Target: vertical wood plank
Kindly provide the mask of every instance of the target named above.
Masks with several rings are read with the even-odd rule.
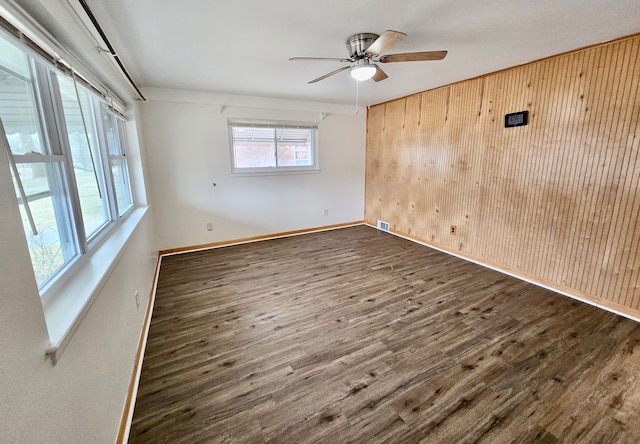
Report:
[[[555,287],[636,310],[640,305],[640,140],[640,35],[533,63],[372,107],[369,113],[367,135],[366,220],[385,219],[398,231],[432,244],[511,271]],[[503,114],[529,109],[529,126],[504,129]],[[449,235],[450,224],[458,227],[457,236]]]

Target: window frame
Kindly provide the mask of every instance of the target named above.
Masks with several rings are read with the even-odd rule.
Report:
[[[64,263],[38,285],[41,300],[45,306],[55,297],[59,291],[91,258],[91,254],[97,250],[125,217],[133,213],[136,206],[127,153],[127,140],[124,133],[124,120],[119,112],[107,103],[105,98],[75,79],[74,72],[70,75],[4,30],[0,30],[0,37],[23,53],[31,74],[29,87],[32,91],[36,115],[42,140],[42,153],[12,153],[11,155],[17,166],[23,164],[44,164],[49,175],[52,170],[48,165],[56,165],[60,177],[54,178],[58,193],[49,190],[52,200],[61,199],[65,201],[67,217],[62,223],[59,218],[59,204],[52,203],[58,232],[62,226],[71,233],[74,253],[69,259],[63,253]],[[106,221],[88,237],[85,232],[78,187],[74,172],[73,155],[71,151],[58,77],[66,78],[74,82],[74,87],[80,88],[87,94],[90,111],[84,118],[92,120],[96,148],[91,147],[98,155],[93,166],[98,186],[107,206]],[[107,113],[112,115],[117,128],[118,159],[122,159],[130,205],[121,212],[118,208],[111,161],[112,157],[106,137],[106,126],[103,120]],[[23,221],[25,232],[30,230],[29,226]],[[36,274],[36,265],[32,256],[32,265]],[[86,112],[81,101],[77,106]],[[48,187],[52,187],[52,179],[48,179]],[[86,125],[86,131],[90,131],[90,125]],[[4,125],[8,136],[10,130]]]
[[[296,174],[303,173],[312,173],[320,171],[319,156],[319,130],[317,122],[305,122],[251,119],[229,118],[227,120],[230,158],[230,171],[232,175],[242,176],[245,175],[260,175],[283,174],[292,173]],[[276,162],[276,166],[260,167],[236,167],[236,148],[233,129],[237,127],[242,128],[263,128],[273,129],[274,133],[274,154]],[[278,143],[276,135],[278,129],[306,129],[311,131],[310,149],[313,159],[312,165],[283,166],[278,165],[277,159],[278,153]]]
[[[99,136],[102,144],[105,148],[106,154],[104,157],[104,168],[109,172],[107,175],[110,181],[110,188],[112,189],[113,207],[114,211],[113,218],[116,219],[124,217],[128,214],[135,208],[129,162],[127,155],[128,153],[125,123],[125,119],[116,112],[105,102],[101,103],[96,103],[96,108],[101,108],[95,112],[102,117],[101,127],[103,131],[99,131]],[[116,186],[116,180],[113,174],[113,164],[114,160],[120,160],[124,166],[123,171],[123,178],[126,184],[129,205],[125,208],[120,208]],[[112,117],[115,124],[114,129],[116,133],[116,139],[118,143],[118,154],[112,154],[108,141],[107,126],[104,121],[108,116]]]
[[[73,155],[69,138],[68,125],[59,84],[58,77],[66,75],[55,68],[45,66],[48,72],[55,109],[56,117],[54,124],[58,134],[59,142],[62,147],[62,152],[67,163],[66,168],[70,191],[73,213],[76,220],[76,228],[81,246],[81,254],[87,253],[93,245],[99,242],[111,228],[114,222],[111,198],[110,192],[105,196],[108,213],[108,218],[93,232],[87,233],[83,218],[80,194],[76,176]],[[96,139],[99,145],[96,149],[97,158],[92,161],[98,189],[104,194],[109,186],[110,180],[103,166],[104,154],[104,146]],[[96,98],[94,93],[85,89],[90,101],[89,107],[92,111],[91,116],[83,116],[83,120],[91,118],[97,135],[101,134],[101,124],[100,119],[95,119],[94,111]],[[78,106],[81,113],[83,108],[82,103],[78,101]],[[75,78],[70,79],[76,84]],[[78,89],[81,85],[74,84]]]

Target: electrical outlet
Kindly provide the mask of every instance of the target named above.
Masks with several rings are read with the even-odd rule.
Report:
[[[207,230],[208,231],[212,231],[213,229],[213,224],[210,222],[206,224]]]
[[[327,216],[328,216],[329,212],[329,211],[328,209],[324,209],[324,215]]]
[[[134,294],[136,304],[136,308],[138,309],[140,305],[139,291],[135,291]]]
[[[455,225],[451,225],[450,228],[450,234],[454,236],[457,234],[457,227]]]

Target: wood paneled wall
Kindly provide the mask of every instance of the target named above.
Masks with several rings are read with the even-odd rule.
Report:
[[[640,305],[640,193],[638,189],[640,177],[640,35],[521,66],[371,107],[368,114],[365,219],[375,225],[377,218],[390,223],[391,230],[581,297],[590,299],[637,316]],[[529,109],[529,125],[504,129],[504,114]],[[457,226],[457,235],[450,235],[450,225]]]

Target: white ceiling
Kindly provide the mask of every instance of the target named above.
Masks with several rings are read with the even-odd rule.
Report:
[[[405,32],[408,36],[388,52],[392,53],[446,49],[450,52],[442,62],[389,63],[382,66],[390,78],[377,83],[370,81],[360,87],[361,103],[367,102],[370,89],[371,103],[377,103],[597,43],[640,32],[640,0],[427,0],[278,0],[274,1],[238,0],[233,1],[173,0],[87,0],[122,60],[139,86],[195,90],[223,93],[346,104],[355,103],[355,82],[346,71],[315,84],[306,84],[310,80],[342,66],[339,62],[292,62],[287,59],[293,56],[344,57],[348,55],[345,42],[350,35],[361,32],[381,33],[388,29]]]

